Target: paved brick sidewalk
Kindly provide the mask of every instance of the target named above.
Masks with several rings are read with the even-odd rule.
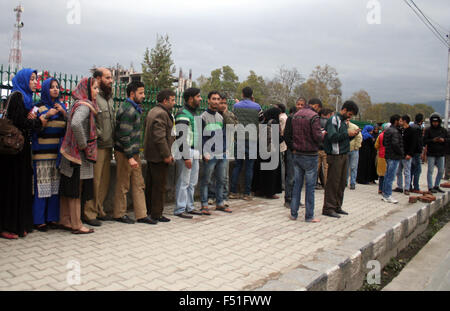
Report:
[[[237,200],[232,202],[233,214],[214,212],[212,216],[198,216],[193,220],[185,220],[171,216],[173,207],[167,207],[165,213],[172,221],[154,226],[145,224],[129,225],[108,221],[93,234],[81,236],[58,230],[45,233],[34,232],[26,238],[15,241],[0,240],[0,290],[238,290],[249,290],[261,287],[269,280],[300,266],[303,259],[317,251],[344,239],[353,231],[386,218],[393,212],[408,208],[406,195],[393,193],[400,203],[396,205],[383,203],[377,193],[378,185],[357,185],[357,191],[346,190],[344,208],[350,215],[337,219],[321,216],[324,191],[316,191],[316,206],[315,213],[321,220],[319,224],[304,223],[304,209],[300,210],[299,221],[288,220],[289,210],[283,206],[283,200],[267,200],[257,197],[251,202]],[[81,284],[69,286],[67,279],[73,268],[69,263],[74,260],[81,264]],[[425,188],[426,170],[424,166],[421,187]]]

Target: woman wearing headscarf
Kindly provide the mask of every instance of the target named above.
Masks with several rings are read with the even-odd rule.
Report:
[[[272,138],[272,127],[278,126],[279,130],[279,115],[281,114],[281,110],[277,106],[264,111],[264,119],[263,123],[267,129],[267,152],[273,152],[273,147],[278,153],[278,161],[276,169],[267,170],[263,170],[261,166],[263,164],[267,165],[272,161],[271,157],[265,160],[261,159],[259,151],[258,154],[258,158],[255,164],[254,169],[253,186],[252,184],[253,191],[257,195],[263,196],[270,199],[276,199],[280,198],[276,194],[282,193],[281,168],[280,145],[274,146],[274,142]],[[282,140],[279,135],[279,144]]]
[[[75,234],[84,234],[93,233],[94,229],[89,229],[83,226],[81,220],[81,202],[85,202],[93,199],[93,165],[96,161],[97,157],[97,139],[95,121],[95,117],[98,112],[98,107],[95,100],[99,90],[97,80],[92,78],[83,78],[72,93],[72,97],[76,100],[69,112],[66,134],[62,143],[61,150],[62,157],[60,167],[61,176],[60,185],[60,224],[63,229],[70,230]]]
[[[65,104],[59,100],[60,88],[59,82],[53,78],[49,78],[43,82],[41,90],[41,101],[36,105],[38,117],[43,116],[48,120],[47,125],[40,130],[33,133],[32,145],[33,157],[34,181],[34,190],[33,217],[35,228],[40,231],[47,231],[47,226],[54,227],[59,220],[60,201],[59,194],[59,190],[60,174],[57,168],[60,160],[60,155],[59,150],[65,133],[66,121],[66,111]]]
[[[384,132],[390,125],[390,123],[386,123],[382,125],[382,128],[383,132],[379,134],[374,146],[378,151],[376,162],[377,175],[379,176],[379,185],[378,194],[382,194],[384,178],[386,171],[385,149],[385,147],[383,143],[384,137]]]
[[[362,133],[363,140],[361,148],[359,150],[359,158],[357,176],[356,182],[360,184],[365,184],[374,183],[378,178],[376,171],[375,161],[376,157],[376,150],[374,147],[375,139],[373,133],[374,127],[371,125],[366,125],[363,129]]]
[[[34,103],[32,98],[37,86],[37,71],[27,68],[19,71],[12,80],[13,85],[12,92],[9,99],[9,105],[7,111],[7,117],[22,133],[24,137],[24,145],[22,151],[15,155],[0,155],[0,236],[7,239],[18,239],[18,237],[24,237],[33,230],[33,223],[32,206],[33,202],[32,185],[32,177],[33,173],[31,155],[31,131],[37,131],[48,122],[43,116],[37,117],[33,111]]]

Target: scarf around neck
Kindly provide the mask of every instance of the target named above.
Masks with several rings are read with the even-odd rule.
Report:
[[[89,122],[89,136],[87,142],[87,146],[85,150],[83,150],[87,161],[95,163],[97,159],[97,137],[95,119],[99,109],[97,103],[89,99],[89,93],[88,89],[90,89],[92,85],[92,78],[83,78],[72,93],[72,96],[77,100],[73,105],[70,111],[70,115],[68,119],[67,130],[61,148],[61,154],[70,161],[79,165],[82,164],[79,148],[72,129],[71,124],[74,114],[79,107],[83,105],[88,107],[90,109]]]

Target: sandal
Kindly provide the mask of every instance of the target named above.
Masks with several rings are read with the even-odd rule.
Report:
[[[232,213],[232,210],[228,208],[221,206],[223,207],[218,206],[217,208],[216,206],[216,211],[220,211],[228,213]]]
[[[201,215],[205,215],[210,216],[211,214],[209,208],[205,207],[204,207],[200,209],[200,212],[203,214]]]
[[[78,230],[76,230],[72,231],[72,234],[87,234],[94,233],[94,229],[88,229],[88,231],[83,231],[80,229]]]
[[[12,240],[18,239],[19,237],[18,235],[7,232],[2,232],[0,235],[0,237],[7,239]]]

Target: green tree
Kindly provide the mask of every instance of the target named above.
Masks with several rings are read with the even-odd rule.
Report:
[[[253,96],[255,97],[255,101],[261,105],[265,105],[266,103],[266,84],[264,79],[262,76],[258,76],[253,70],[251,70],[249,75],[246,80],[240,83],[235,94],[234,93],[235,98],[241,98],[243,88],[247,87],[251,87],[253,91]]]
[[[211,72],[211,76],[207,78],[201,75],[197,80],[203,95],[207,95],[211,91],[215,90],[220,92],[224,92],[228,97],[232,97],[235,95],[237,88],[239,84],[239,77],[235,74],[233,69],[229,66],[224,66],[221,68],[216,69]]]
[[[427,105],[423,104],[410,105],[401,103],[396,103],[386,102],[388,103],[373,104],[365,111],[363,120],[373,122],[389,122],[391,116],[395,114],[399,114],[401,116],[406,114],[410,116],[411,120],[414,120],[414,118],[417,113],[422,113],[426,119],[434,112],[433,108]]]
[[[370,96],[369,96],[368,92],[362,89],[353,94],[350,100],[354,101],[358,106],[359,108],[359,117],[360,119],[364,117],[364,114],[367,109],[372,105]]]
[[[288,107],[295,105],[297,94],[295,94],[295,90],[299,87],[304,80],[303,76],[296,67],[289,69],[283,66],[279,68],[279,69],[277,74],[273,80],[268,82],[267,85],[268,100],[270,104],[282,103]]]
[[[171,44],[168,35],[162,36],[157,35],[157,41],[155,47],[150,50],[147,48],[144,55],[144,60],[142,64],[143,78],[144,84],[148,87],[154,87],[162,89],[167,88],[171,88],[174,81],[173,75],[176,70],[172,57]]]
[[[308,100],[312,98],[319,98],[325,106],[331,107],[334,109],[336,101],[336,98],[338,98],[338,104],[340,107],[341,101],[342,92],[341,90],[342,84],[339,78],[336,69],[327,64],[324,66],[316,66],[310,75],[307,81],[299,87],[295,89],[295,93],[299,96],[303,96]]]

